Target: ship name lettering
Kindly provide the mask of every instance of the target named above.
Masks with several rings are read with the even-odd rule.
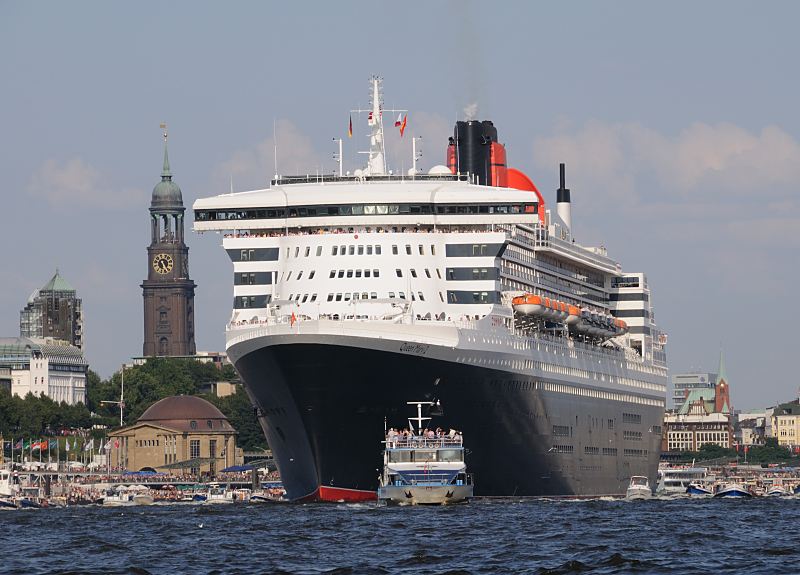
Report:
[[[400,347],[400,351],[410,353],[421,355],[426,355],[430,345],[420,344],[411,343],[405,342]]]

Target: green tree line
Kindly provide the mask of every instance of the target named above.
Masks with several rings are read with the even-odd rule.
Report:
[[[241,384],[236,386],[236,393],[222,398],[202,393],[204,387],[213,382],[238,380],[235,370],[230,366],[224,366],[222,370],[209,363],[202,363],[188,359],[166,358],[150,358],[145,364],[124,370],[124,425],[133,424],[150,405],[163,398],[174,395],[199,395],[219,408],[238,432],[237,445],[246,450],[266,448],[266,442],[252,406]],[[13,396],[6,390],[0,388],[0,433],[8,440],[12,438],[33,438],[55,436],[63,429],[94,429],[93,435],[102,436],[105,428],[112,430],[119,427],[119,406],[102,401],[119,401],[123,375],[120,370],[104,381],[90,369],[87,379],[87,403],[70,406],[65,403],[58,403],[46,397],[35,397],[29,393],[25,398]]]

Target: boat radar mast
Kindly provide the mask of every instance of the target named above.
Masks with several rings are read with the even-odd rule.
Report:
[[[364,110],[360,109],[351,111],[357,113],[369,113],[367,122],[370,129],[370,148],[368,152],[360,152],[368,154],[368,163],[366,168],[355,172],[356,176],[378,176],[387,174],[383,118],[383,112],[398,113],[408,112],[404,110],[383,110],[383,104],[382,85],[383,79],[375,74],[370,79],[371,96],[370,100],[371,108]]]

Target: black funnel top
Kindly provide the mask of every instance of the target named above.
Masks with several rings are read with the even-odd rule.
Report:
[[[565,187],[565,164],[560,162],[560,186],[557,190],[557,203],[570,203],[570,190]]]

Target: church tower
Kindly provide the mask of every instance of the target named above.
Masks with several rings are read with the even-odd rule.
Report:
[[[194,297],[195,283],[189,278],[188,265],[188,248],[184,242],[184,209],[180,187],[172,181],[167,150],[167,134],[164,130],[164,159],[161,180],[154,188],[149,210],[150,214],[151,242],[147,249],[148,259],[148,275],[142,284],[144,304],[144,333],[143,356],[181,356],[194,355],[196,351],[194,333]]]

